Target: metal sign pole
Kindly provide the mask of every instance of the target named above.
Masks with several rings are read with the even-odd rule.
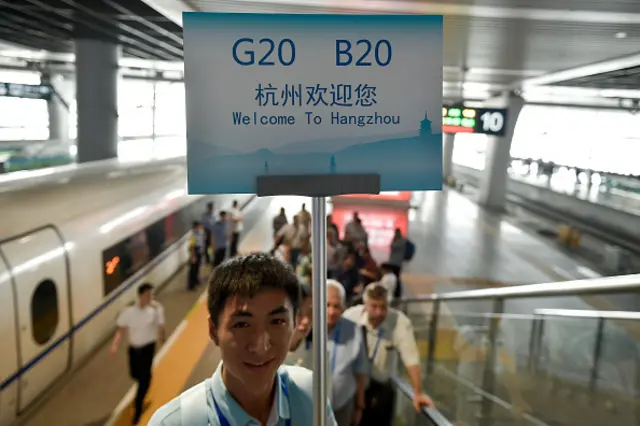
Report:
[[[326,306],[327,294],[326,278],[327,274],[326,247],[326,197],[313,197],[312,204],[312,268],[313,320],[312,332],[313,342],[313,366],[314,426],[327,426],[326,402],[328,397],[327,392],[327,348],[327,310]]]

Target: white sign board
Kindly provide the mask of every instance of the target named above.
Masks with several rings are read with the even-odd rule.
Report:
[[[272,175],[380,174],[381,191],[439,190],[442,184],[442,17],[422,15],[353,15],[184,13],[184,37],[187,126],[188,188],[190,194],[256,193],[257,177]]]

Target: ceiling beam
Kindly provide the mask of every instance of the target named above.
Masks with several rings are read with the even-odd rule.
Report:
[[[143,17],[137,15],[133,12],[114,1],[110,0],[103,0],[103,2],[107,4],[114,9],[123,14],[127,15],[131,17],[136,21],[140,23],[150,29],[157,32],[173,41],[182,46],[183,45],[183,41],[182,37],[175,34],[159,25],[154,23]]]
[[[158,12],[181,27],[183,26],[182,21],[182,12],[194,12],[199,10],[192,6],[185,0],[141,0],[146,4]]]
[[[575,79],[604,73],[633,67],[640,66],[640,54],[636,54],[627,56],[599,62],[579,67],[548,73],[541,76],[529,78],[515,82],[512,86],[513,89],[525,88],[528,86],[536,86],[553,84]]]
[[[136,29],[124,23],[120,23],[116,21],[115,23],[117,27],[133,36],[135,36],[148,43],[156,46],[165,50],[176,57],[182,57],[182,49],[176,47],[151,36],[144,32]],[[73,0],[59,0],[64,3],[89,16],[95,19],[106,23],[110,26],[115,21],[113,17],[108,17],[101,13],[95,11],[89,7],[84,6],[77,3]]]
[[[165,51],[146,44],[133,38],[96,24],[92,22],[91,29],[106,36],[108,38],[113,38],[115,42],[119,42],[125,46],[122,47],[133,48],[145,52],[147,57],[156,57],[161,58],[164,60],[174,60],[178,58]],[[25,0],[28,2],[38,7],[42,10],[59,16],[65,19],[73,21],[71,17],[64,11],[48,4],[40,0]]]

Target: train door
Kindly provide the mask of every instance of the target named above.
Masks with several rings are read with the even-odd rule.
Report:
[[[15,296],[9,269],[0,252],[0,341],[3,345],[3,349],[0,352],[0,424],[10,424],[16,415],[17,407],[18,382],[16,379],[19,368],[18,357],[18,350],[16,346],[16,313],[14,304]]]
[[[68,366],[70,345],[67,337],[70,329],[68,281],[66,255],[63,242],[52,228],[46,228],[27,236],[4,243],[1,248],[12,271],[15,287],[18,317],[18,326],[21,375],[19,380],[20,384],[18,412],[22,411],[66,370]]]

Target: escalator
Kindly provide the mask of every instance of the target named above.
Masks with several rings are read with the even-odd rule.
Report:
[[[571,300],[586,294],[640,292],[640,274],[619,277],[495,288],[429,295],[403,300],[398,306],[412,320],[421,357],[423,376],[423,388],[435,401],[437,412],[414,418],[411,400],[398,401],[396,425],[451,424],[458,426],[505,426],[509,425],[564,426],[637,426],[640,422],[640,312],[602,311],[571,308]],[[567,305],[565,308],[523,310],[523,306]],[[406,384],[406,375],[398,371],[398,380]],[[522,299],[531,300],[532,305],[515,304]],[[462,303],[465,309],[455,308]]]

